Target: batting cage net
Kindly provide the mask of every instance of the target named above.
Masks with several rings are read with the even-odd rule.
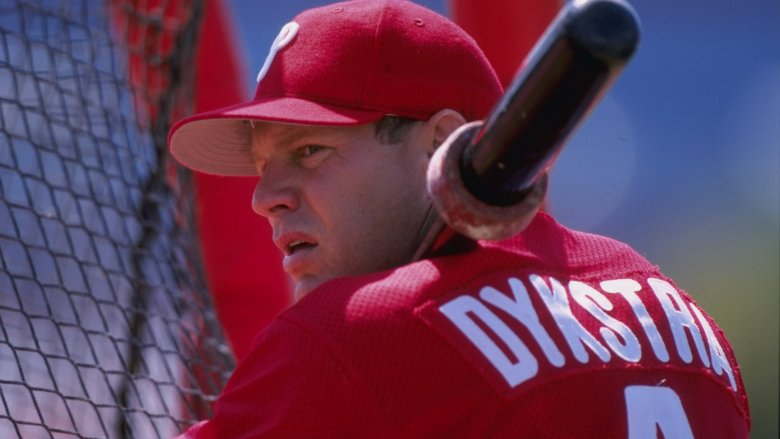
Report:
[[[203,4],[197,0],[3,0],[0,4],[0,438],[136,437],[141,438],[169,437],[211,414],[211,405],[235,365],[214,313],[203,277],[193,218],[191,176],[167,160],[165,142],[172,121],[190,112],[192,106],[194,59]]]

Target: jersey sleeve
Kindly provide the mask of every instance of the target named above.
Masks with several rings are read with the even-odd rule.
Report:
[[[371,430],[379,427],[377,411],[364,382],[322,339],[289,321],[278,319],[262,333],[247,356],[238,366],[216,404],[214,418],[197,424],[180,437],[189,439],[240,438],[340,437],[380,437],[379,432]]]

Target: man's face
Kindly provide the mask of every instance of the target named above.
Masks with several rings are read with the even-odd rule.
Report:
[[[399,144],[383,144],[375,139],[373,124],[344,127],[331,127],[287,124],[255,123],[252,154],[261,177],[254,194],[253,209],[268,219],[273,229],[273,241],[284,253],[284,269],[295,281],[295,298],[300,298],[329,279],[383,270],[410,262],[419,241],[418,236],[429,205],[425,187],[425,175],[430,147],[416,125]]]

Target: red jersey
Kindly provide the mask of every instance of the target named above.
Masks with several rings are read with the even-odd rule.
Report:
[[[277,437],[510,438],[747,438],[750,424],[747,398],[733,351],[720,329],[689,296],[628,246],[607,238],[568,230],[542,212],[520,236],[500,242],[482,242],[466,253],[424,260],[390,271],[330,281],[284,312],[259,336],[248,356],[240,363],[216,405],[216,417],[191,429],[187,436],[201,438]]]

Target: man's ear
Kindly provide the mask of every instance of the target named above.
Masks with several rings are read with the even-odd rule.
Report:
[[[445,141],[453,131],[467,122],[463,116],[457,111],[450,109],[443,109],[438,112],[429,118],[425,123],[426,130],[429,134],[429,154],[433,153],[435,149]]]

